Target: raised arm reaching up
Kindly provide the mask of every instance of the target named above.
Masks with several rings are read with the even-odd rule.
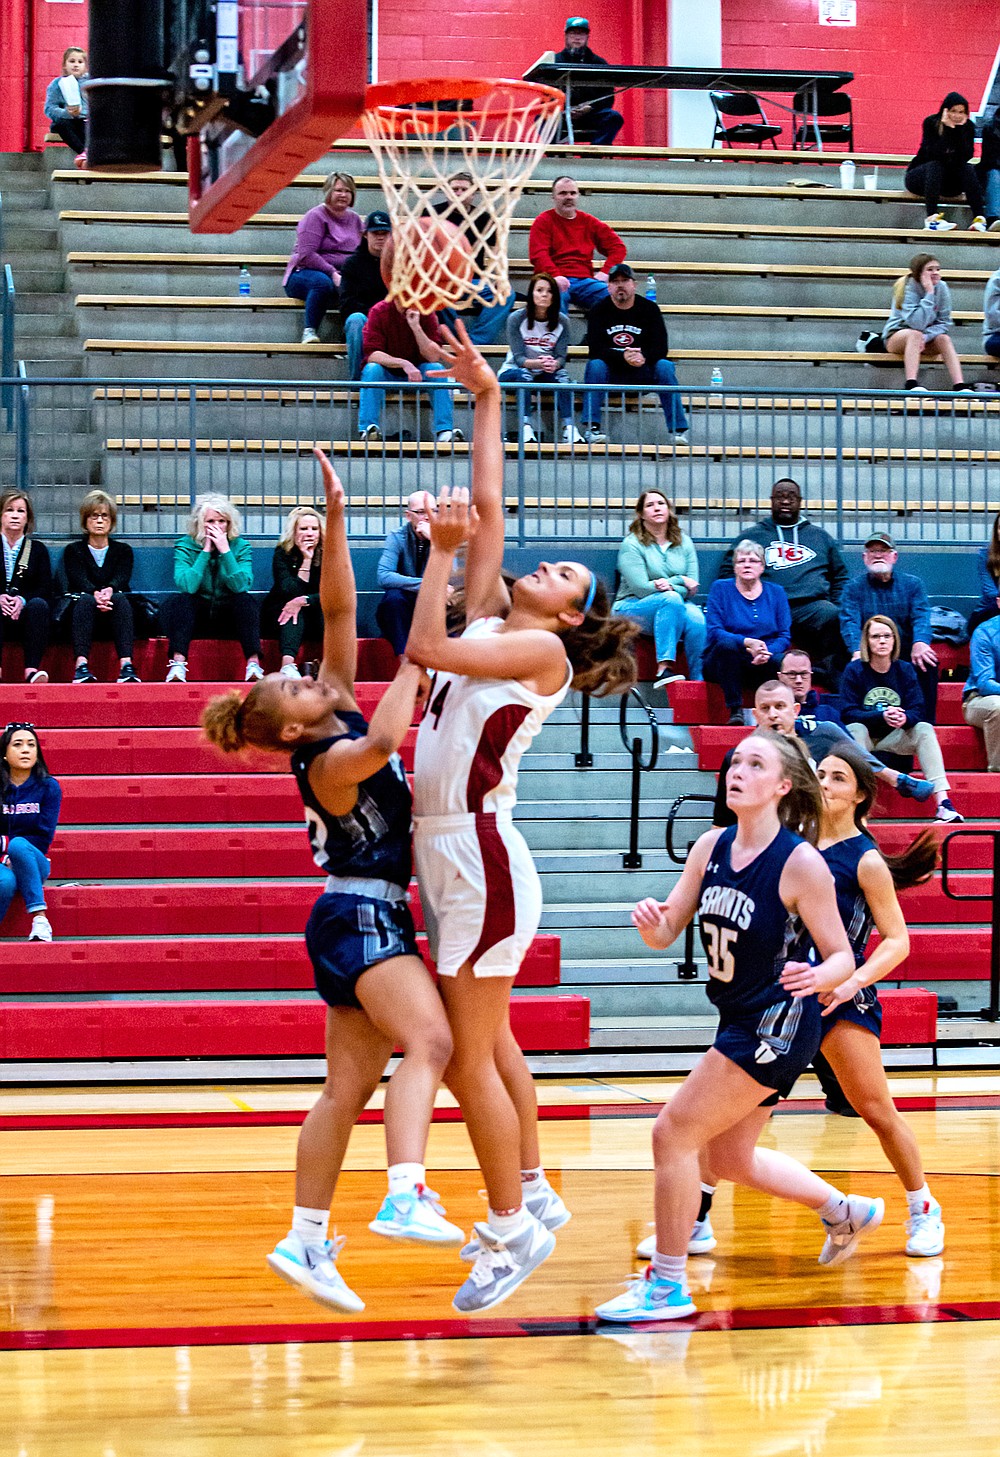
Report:
[[[346,695],[341,705],[348,709],[354,708],[354,689],[357,665],[356,589],[352,563],[347,543],[344,487],[326,455],[316,446],[314,454],[321,468],[326,502],[326,529],[319,585],[320,603],[324,619],[323,657],[319,675],[320,681],[331,681]]]
[[[467,620],[506,614],[510,606],[510,598],[501,576],[504,547],[504,506],[503,493],[504,447],[501,424],[501,399],[499,381],[482,355],[471,342],[463,325],[457,321],[455,332],[442,328],[446,346],[442,351],[444,369],[471,392],[475,401],[472,458],[472,500],[478,514],[478,526],[468,545],[465,573],[465,593]]]

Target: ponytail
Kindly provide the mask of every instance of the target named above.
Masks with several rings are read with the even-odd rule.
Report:
[[[637,680],[637,668],[633,644],[639,633],[639,627],[626,617],[611,614],[608,594],[602,583],[596,579],[593,600],[586,610],[583,622],[560,635],[573,671],[572,688],[589,693],[599,692],[604,696],[627,691]],[[579,610],[585,610],[581,601]]]
[[[266,679],[255,684],[245,696],[235,688],[210,700],[202,711],[201,723],[206,739],[224,753],[238,753],[250,748],[276,752],[290,752],[294,745],[280,737],[281,719],[274,711],[275,686]]]

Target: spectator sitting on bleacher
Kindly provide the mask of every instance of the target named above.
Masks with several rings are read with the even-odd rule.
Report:
[[[57,827],[62,797],[61,786],[49,773],[34,724],[15,722],[7,725],[0,740],[0,922],[5,916],[16,891],[20,893],[32,922],[28,940],[51,942],[54,933],[46,914],[44,883],[52,872],[48,852]]]
[[[967,723],[983,731],[988,769],[990,773],[1000,773],[1000,616],[995,615],[987,621],[981,621],[972,634],[970,646],[970,667],[962,698],[963,715]],[[1000,612],[1000,593],[995,598],[995,610]]]
[[[323,202],[307,212],[297,225],[296,241],[283,278],[283,285],[287,296],[305,301],[305,324],[300,343],[310,344],[319,342],[319,330],[328,310],[336,306],[343,265],[361,242],[363,227],[361,218],[353,209],[356,193],[355,180],[348,174],[336,172],[326,178],[323,185]]]
[[[807,647],[826,685],[834,691],[847,655],[840,631],[838,606],[849,572],[836,540],[826,531],[803,517],[800,485],[790,478],[781,478],[771,487],[771,517],[746,530],[741,539],[755,540],[764,548],[765,579],[781,587],[789,600],[793,637]],[[734,547],[730,547],[723,559],[719,576],[731,576]]]
[[[968,100],[958,92],[949,92],[938,111],[924,119],[919,150],[908,166],[903,185],[911,194],[925,198],[926,212],[924,228],[930,231],[952,231],[956,224],[945,219],[938,206],[942,195],[964,195],[973,214],[970,231],[986,232],[982,189],[976,168],[972,164],[976,132],[970,119]]]
[[[442,357],[439,326],[435,314],[422,315],[414,310],[403,311],[388,298],[372,306],[363,330],[363,366],[360,377],[365,387],[359,391],[359,429],[362,440],[375,441],[381,440],[386,382],[403,379],[418,385],[423,379],[442,379],[436,366]],[[464,438],[463,432],[453,427],[452,390],[443,386],[431,391],[432,424],[437,444],[447,445]]]
[[[571,90],[571,115],[575,141],[586,141],[599,146],[611,146],[624,123],[624,118],[613,106],[615,95],[613,86],[581,87],[573,83]],[[554,55],[556,65],[608,66],[608,62],[591,50],[589,45],[590,27],[587,18],[569,17],[564,26],[564,49]],[[564,117],[561,135],[565,139],[567,132]]]
[[[841,712],[848,731],[865,750],[902,755],[916,755],[926,778],[932,783],[938,807],[936,819],[943,823],[963,820],[948,798],[949,786],[940,745],[933,725],[927,720],[917,675],[909,663],[900,661],[900,633],[895,621],[880,613],[865,620],[859,656],[846,666],[841,682]]]
[[[381,257],[391,233],[391,222],[385,210],[374,210],[366,219],[363,239],[342,266],[338,301],[347,349],[347,378],[352,381],[359,380],[363,358],[363,329],[369,312],[374,305],[386,298],[388,290],[381,271]]]
[[[237,636],[246,657],[245,681],[254,682],[264,676],[260,661],[259,608],[252,592],[252,563],[250,542],[241,535],[241,519],[237,507],[223,495],[212,493],[196,496],[186,535],[177,540],[174,550],[174,580],[179,592],[167,599],[161,613],[167,633],[169,664],[165,682],[187,682],[187,653],[193,636],[222,640]]]
[[[292,508],[286,520],[282,536],[275,548],[272,560],[273,584],[263,603],[261,617],[266,636],[276,632],[281,656],[280,674],[284,677],[298,680],[301,676],[296,661],[305,636],[316,642],[322,641],[323,621],[319,601],[319,581],[324,541],[324,522],[318,512],[308,505]]]
[[[50,558],[46,545],[32,536],[35,522],[34,512],[29,496],[15,488],[0,493],[0,545],[2,549],[2,574],[0,578],[0,660],[5,640],[18,639],[24,643],[24,681],[33,684],[48,683],[48,674],[40,667],[49,639],[51,619],[52,575]]]
[[[67,545],[63,554],[62,565],[68,591],[64,609],[69,611],[75,660],[74,683],[92,683],[98,681],[88,664],[95,631],[102,638],[113,637],[119,657],[119,683],[139,683],[132,661],[135,625],[132,605],[129,596],[133,566],[133,548],[127,543],[110,539],[117,522],[117,509],[113,500],[102,490],[93,490],[80,503],[79,515],[83,536]]]
[[[625,259],[627,250],[624,241],[611,227],[577,207],[581,191],[573,178],[562,175],[552,183],[553,207],[539,214],[532,223],[529,235],[529,257],[533,272],[543,272],[554,276],[562,295],[562,309],[565,313],[572,302],[586,312],[607,297],[609,271]],[[595,272],[593,262],[595,251],[606,259],[605,270]]]
[[[981,176],[984,195],[984,209],[988,231],[1000,231],[1000,109],[996,109],[982,127],[981,136],[981,152],[978,170]]]
[[[977,553],[977,583],[980,593],[979,600],[968,617],[968,629],[970,636],[980,624],[996,616],[998,612],[997,597],[1000,592],[1000,511],[994,519],[989,546],[981,547]]]
[[[849,579],[841,597],[840,616],[842,638],[855,661],[863,655],[863,624],[871,617],[881,615],[891,620],[897,628],[901,644],[901,655],[916,671],[924,702],[924,717],[930,725],[936,723],[938,675],[938,658],[931,644],[930,607],[923,581],[918,576],[896,570],[898,554],[888,533],[875,531],[868,536],[863,551],[864,571]]]
[[[495,228],[482,232],[482,198],[472,174],[463,170],[452,173],[447,182],[450,194],[432,204],[433,210],[447,222],[460,229],[463,237],[470,237],[470,219],[474,219],[471,229],[472,236],[480,242],[474,254],[475,271],[471,285],[477,292],[473,300],[457,309],[448,307],[439,312],[439,322],[453,329],[456,318],[461,318],[472,342],[479,347],[495,343],[504,335],[507,323],[514,306],[515,296],[512,289],[503,303],[497,302],[492,290],[481,276],[485,268],[485,255],[496,248]]]
[[[703,666],[705,679],[721,685],[731,725],[743,724],[742,694],[745,687],[756,685],[774,674],[776,665],[790,646],[791,620],[787,596],[772,583],[762,581],[765,566],[763,547],[757,542],[744,538],[735,545],[733,559],[734,578],[717,580],[710,589],[706,608],[707,642]]]
[[[86,93],[80,91],[80,83],[88,79],[86,51],[78,47],[69,47],[64,51],[61,75],[53,79],[47,87],[43,112],[50,122],[53,130],[65,143],[76,156],[84,153],[86,145],[86,119],[88,114]]]
[[[984,313],[983,326],[983,351],[993,358],[1000,358],[1000,268],[989,277],[984,291],[983,308]],[[996,174],[1000,188],[1000,171]]]
[[[677,444],[687,444],[689,423],[679,394],[676,371],[668,356],[669,348],[667,332],[658,304],[636,294],[634,272],[627,263],[619,263],[610,269],[608,286],[609,296],[596,304],[587,315],[588,362],[585,368],[584,383],[597,385],[612,384],[672,386],[674,390],[664,390],[659,397],[666,427]],[[584,439],[589,443],[602,443],[608,438],[599,423],[606,392],[597,389],[585,393],[583,405]]]
[[[953,324],[949,286],[942,280],[940,262],[932,255],[921,253],[911,259],[908,272],[896,281],[892,297],[892,307],[882,335],[888,354],[904,359],[904,388],[922,393],[929,392],[917,382],[921,359],[938,358],[944,363],[955,390],[971,391],[972,387],[965,384],[961,363],[949,334]]]
[[[812,758],[818,763],[827,752],[835,751],[837,741],[850,738],[844,726],[838,709],[832,705],[829,698],[818,695],[812,685],[812,664],[808,652],[793,646],[784,655],[777,676],[779,681],[791,690],[797,704],[796,732],[807,744]],[[873,754],[863,751],[874,776],[896,789],[904,797],[923,802],[931,797],[934,788],[929,782],[889,768]]]
[[[637,622],[644,633],[652,633],[657,661],[657,673],[653,687],[662,687],[683,677],[676,669],[675,659],[679,642],[683,641],[690,681],[700,681],[706,633],[704,613],[691,600],[700,587],[696,552],[690,537],[683,531],[667,497],[657,489],[643,491],[636,502],[634,518],[618,552],[619,589],[612,610]]]
[[[566,367],[570,335],[569,318],[560,308],[559,290],[552,276],[541,272],[533,276],[528,286],[526,307],[509,316],[507,323],[508,353],[498,372],[499,381],[507,383],[531,383],[553,387],[571,381]],[[583,439],[573,421],[573,395],[570,390],[553,388],[556,409],[563,422],[562,439],[564,444],[582,443]],[[533,391],[526,390],[517,394],[521,418],[520,434],[525,444],[534,443],[537,438],[533,421]]]
[[[403,654],[412,622],[417,595],[429,556],[430,538],[427,513],[424,502],[424,492],[418,490],[408,497],[403,525],[390,533],[386,539],[377,565],[377,585],[384,592],[376,610],[376,619],[381,633],[399,657]],[[449,585],[447,597],[452,598],[453,590]]]

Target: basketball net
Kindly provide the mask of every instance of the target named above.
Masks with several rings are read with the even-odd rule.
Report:
[[[426,309],[429,295],[439,300],[436,307],[461,307],[478,300],[501,304],[509,298],[508,243],[511,219],[525,186],[556,131],[565,99],[560,91],[520,81],[469,82],[445,80],[370,88],[368,108],[361,117],[366,137],[375,157],[393,228],[394,258],[389,297],[402,309]],[[452,180],[459,171],[472,175],[473,188],[459,199]],[[449,244],[440,225],[442,218],[456,229]],[[383,104],[370,104],[379,93],[388,97]]]

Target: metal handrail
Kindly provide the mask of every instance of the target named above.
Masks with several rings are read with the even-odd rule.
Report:
[[[2,286],[0,290],[0,311],[2,315],[0,326],[0,379],[4,380],[0,400],[6,416],[6,429],[13,429],[13,387],[9,382],[14,374],[14,342],[15,288],[11,264],[4,264],[2,271]]]
[[[26,366],[24,360],[19,360],[17,366],[17,376],[19,383],[11,387],[16,394],[16,446],[15,481],[18,489],[28,491],[32,485],[30,459],[30,393]]]
[[[950,832],[941,843],[941,863],[942,889],[947,897],[956,901],[991,901],[990,967],[990,1005],[980,1011],[980,1015],[984,1020],[995,1022],[1000,1020],[1000,830],[968,828]],[[950,849],[952,842],[960,838],[986,838],[992,841],[991,889],[989,893],[957,893],[949,887]]]
[[[623,855],[623,869],[637,869],[642,867],[642,858],[638,848],[642,773],[655,769],[659,755],[660,740],[658,720],[634,687],[628,689],[621,697],[619,720],[620,735],[626,751],[630,754],[632,766],[630,811],[629,848]],[[651,736],[651,744],[648,762],[643,762],[642,737],[629,738],[626,730],[629,699],[634,699],[643,710]]]
[[[674,827],[682,807],[689,803],[696,803],[714,805],[714,797],[700,794],[689,794],[676,797],[668,810],[665,831],[665,845],[668,856],[676,864],[683,866],[692,847],[693,841],[689,843],[683,857],[678,854],[674,845]],[[693,915],[685,930],[685,938],[683,959],[676,964],[678,980],[696,980],[698,974],[694,956],[695,917]]]

